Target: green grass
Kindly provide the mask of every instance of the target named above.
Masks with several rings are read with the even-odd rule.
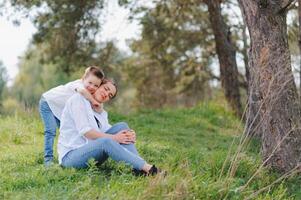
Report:
[[[239,140],[242,129],[240,122],[236,119],[221,106],[209,103],[194,108],[183,109],[144,110],[126,116],[115,113],[110,113],[111,122],[126,121],[137,133],[137,147],[141,155],[148,161],[155,164],[168,171],[168,175],[165,178],[161,176],[141,178],[132,176],[130,167],[110,160],[98,168],[92,161],[89,168],[85,170],[63,169],[57,164],[46,170],[43,165],[43,127],[37,114],[21,114],[13,116],[0,116],[0,199],[147,199],[244,199],[260,189],[270,184],[280,176],[276,173],[263,169],[245,190],[239,192],[239,187],[245,184],[261,164],[258,141],[252,141],[248,149],[240,154],[239,163],[235,174],[232,178],[226,175],[230,162],[226,163],[224,172],[220,178],[222,167],[233,139]],[[255,199],[301,199],[300,185],[301,181],[300,177],[292,177],[274,185],[269,189],[258,195]]]

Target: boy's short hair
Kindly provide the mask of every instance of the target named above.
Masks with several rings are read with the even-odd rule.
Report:
[[[103,80],[105,76],[103,71],[97,66],[90,66],[86,68],[85,71],[85,72],[82,78],[84,79],[89,75],[91,74],[94,75],[102,80],[102,78]]]

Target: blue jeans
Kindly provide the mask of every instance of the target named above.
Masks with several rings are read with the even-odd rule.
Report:
[[[44,126],[44,161],[45,163],[53,160],[53,147],[54,141],[56,134],[56,129],[59,128],[60,124],[60,123],[59,119],[56,118],[50,108],[46,100],[42,97],[41,98],[39,102],[39,110]]]
[[[134,144],[120,144],[112,139],[108,138],[100,138],[93,140],[89,140],[88,144],[85,145],[77,149],[73,150],[69,152],[63,157],[61,166],[65,167],[84,168],[88,167],[88,160],[93,159],[98,162],[96,164],[101,164],[109,157],[116,161],[122,161],[130,165],[134,168],[139,170],[143,167],[146,162],[139,156]],[[112,126],[106,133],[111,134],[115,134],[122,130],[126,130],[130,128],[128,126],[125,122],[121,122]]]

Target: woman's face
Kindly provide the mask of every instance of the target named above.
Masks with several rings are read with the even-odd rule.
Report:
[[[113,98],[116,93],[116,87],[110,82],[106,82],[108,83],[103,84],[95,91],[94,96],[95,100],[101,103],[104,103],[108,101],[112,98]]]

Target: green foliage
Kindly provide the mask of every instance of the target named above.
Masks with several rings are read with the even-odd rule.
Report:
[[[19,110],[21,110],[21,107],[19,103],[16,99],[10,97],[6,98],[3,102],[2,105],[1,113],[5,115],[10,115],[14,114]]]
[[[103,7],[103,0],[74,1],[70,0],[37,0],[33,1],[21,0],[10,0],[10,1],[15,9],[21,10],[31,17],[38,30],[34,35],[33,40],[34,44],[47,44],[47,48],[43,50],[47,53],[45,60],[49,63],[54,63],[60,67],[65,73],[69,74],[78,68],[76,67],[85,65],[93,59],[98,50],[96,46],[95,36],[100,29],[100,27],[98,19],[101,14],[101,11]],[[33,10],[36,10],[35,14],[31,14]]]
[[[32,114],[16,115],[8,117],[0,117],[0,149],[1,153],[0,160],[0,199],[7,199],[151,199],[206,199],[210,200],[229,199],[245,199],[260,189],[268,185],[279,177],[278,174],[262,170],[244,191],[239,191],[239,187],[245,184],[259,166],[261,162],[257,149],[256,140],[250,150],[242,153],[240,157],[241,161],[234,176],[228,178],[226,170],[220,178],[221,169],[233,139],[238,138],[242,129],[237,119],[222,107],[212,102],[188,109],[143,110],[126,116],[115,113],[110,114],[111,122],[126,121],[137,133],[137,146],[141,156],[168,171],[168,175],[165,178],[161,176],[153,177],[133,177],[128,166],[109,160],[99,167],[91,159],[89,168],[85,170],[63,169],[56,164],[48,169],[43,168],[43,128],[40,119]],[[300,177],[294,177],[277,184],[255,197],[255,199],[301,199],[299,188],[301,181]],[[231,164],[227,161],[226,168]]]
[[[55,86],[65,83],[69,80],[65,74],[58,71],[56,65],[44,63],[40,63],[44,55],[40,48],[33,47],[27,51],[25,56],[21,60],[19,68],[19,72],[14,81],[12,89],[12,93],[14,97],[16,97],[19,102],[27,107],[36,107],[40,98],[42,93]]]
[[[215,51],[214,40],[210,26],[207,8],[204,3],[193,0],[183,2],[178,0],[158,1],[153,1],[153,7],[137,4],[133,1],[118,1],[121,6],[128,6],[131,12],[131,17],[135,17],[142,25],[142,38],[130,43],[134,54],[130,56],[118,50],[112,42],[106,43],[98,43],[95,39],[96,34],[101,30],[101,22],[107,1],[99,0],[79,1],[63,0],[37,0],[33,1],[19,0],[10,0],[13,7],[17,10],[25,13],[31,18],[38,29],[33,39],[34,53],[27,53],[26,58],[27,62],[36,59],[35,53],[42,54],[36,62],[35,67],[40,64],[40,71],[50,71],[47,75],[55,74],[53,79],[58,79],[56,86],[66,81],[66,77],[56,78],[59,73],[65,76],[75,76],[82,67],[93,64],[102,66],[109,76],[113,76],[123,87],[130,88],[130,92],[126,90],[125,101],[133,101],[132,97],[126,95],[131,94],[137,97],[131,104],[142,107],[162,107],[166,105],[177,105],[194,106],[200,101],[211,98],[211,90],[210,81],[215,78],[211,68],[215,59],[214,55]],[[41,91],[53,84],[44,83],[41,79],[40,83],[29,84],[36,86],[20,88],[15,94],[20,99],[26,99],[26,105],[34,105]],[[24,82],[29,83],[29,76],[23,73],[19,77],[17,83]],[[35,91],[29,95],[29,90]],[[22,65],[26,65],[23,58]],[[240,40],[236,35],[235,40]],[[28,52],[32,51],[30,46]],[[227,0],[227,5],[231,5]]]
[[[167,1],[161,1],[156,3],[154,8],[144,9],[143,5],[134,11],[139,14],[144,13],[140,20],[143,27],[141,39],[132,42],[131,48],[137,55],[129,61],[127,70],[129,73],[129,79],[134,81],[137,88],[137,103],[144,107],[161,107],[164,105],[182,104],[180,105],[194,105],[199,101],[205,98],[210,88],[208,84],[211,77],[211,72],[209,68],[211,61],[210,55],[214,52],[214,43],[210,28],[206,9],[202,3],[198,3],[194,1],[184,1],[171,0]]]
[[[3,98],[3,94],[6,87],[6,84],[8,80],[8,77],[6,69],[3,65],[3,64],[0,60],[0,110],[1,110]]]

